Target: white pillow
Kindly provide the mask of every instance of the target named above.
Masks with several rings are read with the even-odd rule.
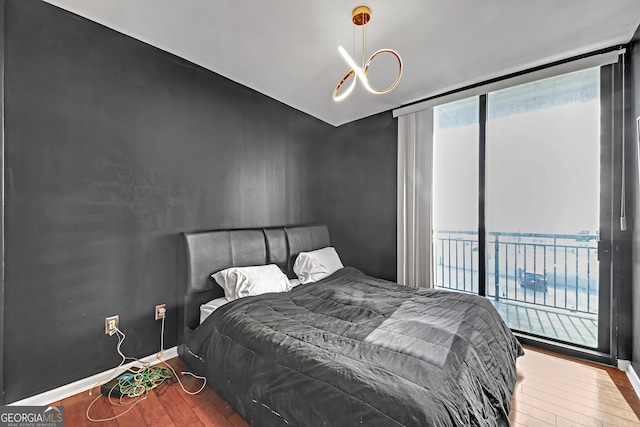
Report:
[[[296,259],[293,268],[294,273],[296,274],[302,284],[318,281],[330,275],[343,267],[343,265],[336,251],[333,247],[328,247],[308,252],[301,252]]]
[[[212,277],[221,285],[224,290],[226,297],[229,301],[248,296],[261,294],[271,292],[282,292],[290,290],[289,280],[276,264],[271,264],[262,266],[234,267],[223,270],[213,274]]]
[[[289,279],[290,286],[290,290],[297,286],[301,284],[300,280],[298,279]]]

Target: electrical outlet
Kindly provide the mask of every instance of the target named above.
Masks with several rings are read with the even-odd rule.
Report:
[[[119,315],[115,315],[115,316],[106,317],[105,320],[105,334],[113,335],[118,327],[119,327]]]
[[[166,313],[166,304],[160,304],[155,306],[155,320],[160,320],[164,318]]]

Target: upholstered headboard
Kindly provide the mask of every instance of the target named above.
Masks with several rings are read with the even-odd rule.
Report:
[[[289,250],[287,274],[291,278],[295,278],[293,271],[293,265],[297,256],[302,252],[318,249],[330,246],[330,241],[328,229],[325,225],[314,225],[312,226],[303,226],[286,228],[287,241]]]
[[[178,342],[182,344],[186,335],[199,325],[200,305],[218,297],[224,296],[223,289],[210,277],[213,273],[231,267],[271,264],[276,264],[291,278],[295,277],[292,270],[295,259],[300,252],[322,248],[330,245],[329,232],[325,225],[305,226],[206,231],[189,233],[181,233],[179,253],[179,305],[178,309],[179,321],[184,323],[178,326]]]

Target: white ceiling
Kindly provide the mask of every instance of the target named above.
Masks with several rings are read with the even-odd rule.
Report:
[[[190,61],[336,126],[467,85],[603,48],[629,42],[640,22],[640,0],[356,0],[181,0],[44,0]],[[395,49],[402,57],[405,66],[402,78],[394,90],[384,95],[372,95],[359,84],[349,98],[339,103],[332,100],[333,89],[349,68],[337,51],[339,44],[353,52],[353,28],[350,11],[361,3],[370,6],[372,14],[368,29],[368,54],[383,48]],[[396,75],[389,58],[378,57],[371,68],[372,77]]]

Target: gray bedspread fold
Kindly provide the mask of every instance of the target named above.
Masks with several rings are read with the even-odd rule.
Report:
[[[417,290],[367,276],[352,268],[343,268],[324,280],[296,287],[289,293],[267,294],[240,299],[218,309],[188,338],[186,344],[189,350],[205,361],[207,378],[210,385],[253,426],[295,425],[300,426],[508,426],[511,398],[516,379],[516,360],[523,350],[488,299],[478,296],[435,289]]]

